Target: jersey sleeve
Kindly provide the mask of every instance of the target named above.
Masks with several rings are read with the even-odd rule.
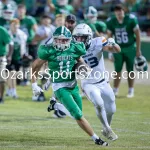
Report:
[[[105,23],[103,22],[97,22],[95,25],[98,32],[104,32],[102,33],[106,32],[106,30],[107,28]]]
[[[82,43],[77,43],[75,44],[76,50],[76,54],[78,58],[81,56],[86,54],[86,51],[84,43],[80,42]]]
[[[112,22],[112,18],[108,18],[106,22],[107,28],[108,31],[112,32],[113,31]]]
[[[38,50],[38,58],[42,59],[43,60],[48,60],[49,54],[48,47],[44,45],[41,45]]]
[[[136,17],[137,16],[135,16],[131,14],[130,17],[132,21],[131,20],[131,25],[133,29],[134,30],[138,28],[139,28],[138,21]]]
[[[34,18],[30,16],[29,18],[30,20],[30,26],[32,26],[38,23],[36,21]]]
[[[94,33],[95,32],[97,31],[97,30],[95,25],[90,23],[88,23],[88,24]]]
[[[3,33],[2,36],[3,34],[3,39],[5,44],[9,44],[11,42],[11,38],[9,34],[5,28],[2,29]]]
[[[107,39],[106,38],[102,36],[101,38],[102,42],[102,45],[103,47],[107,45],[108,43]]]

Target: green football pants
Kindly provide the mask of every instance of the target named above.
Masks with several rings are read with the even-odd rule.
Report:
[[[73,117],[77,120],[81,119],[82,115],[82,101],[81,97],[79,93],[79,89],[77,85],[73,88],[61,88],[54,92],[55,94],[55,95],[59,101],[63,104]]]
[[[134,59],[136,55],[136,49],[134,45],[124,48],[121,48],[121,52],[119,53],[114,53],[114,63],[115,71],[117,72],[121,72],[122,70],[122,68],[125,61],[126,65],[126,69],[129,73],[130,72],[134,70]]]

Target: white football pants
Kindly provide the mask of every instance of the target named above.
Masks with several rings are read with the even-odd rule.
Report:
[[[109,130],[110,129],[110,125],[112,120],[112,117],[116,110],[115,97],[115,96],[111,87],[110,88],[110,84],[105,81],[101,82],[103,83],[97,83],[93,84],[87,83],[81,83],[81,87],[83,91],[87,97],[94,105],[96,112],[96,113],[102,124],[104,128]]]

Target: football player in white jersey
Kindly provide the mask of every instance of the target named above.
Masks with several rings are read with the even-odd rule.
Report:
[[[107,76],[102,76],[105,75],[105,69],[103,55],[103,51],[110,51],[115,53],[120,52],[120,48],[118,44],[115,43],[114,39],[110,38],[107,40],[103,37],[92,38],[92,32],[90,27],[86,24],[78,24],[73,31],[73,37],[75,42],[84,42],[84,43],[86,47],[87,51],[86,55],[82,56],[87,64],[92,68],[92,72],[91,72],[89,77],[90,78],[81,80],[81,87],[88,99],[93,103],[96,110],[96,113],[101,122],[103,127],[102,134],[106,137],[111,140],[116,140],[118,137],[112,130],[110,126],[111,125],[112,117],[114,113],[116,110],[115,98],[114,94],[110,85],[107,81],[108,81]],[[68,112],[62,107],[64,106],[59,103],[55,103],[51,102],[52,106],[48,108],[51,109],[58,109],[68,115]]]
[[[84,60],[92,69],[92,70],[88,79],[85,79],[81,80],[81,87],[83,91],[87,97],[94,105],[96,112],[97,115],[101,122],[103,127],[102,134],[111,140],[116,140],[118,137],[113,131],[110,126],[111,125],[112,117],[116,110],[115,97],[113,91],[108,82],[108,77],[105,70],[103,55],[103,51],[110,51],[114,53],[120,52],[120,48],[119,45],[115,43],[114,39],[110,38],[107,41],[106,38],[102,36],[103,37],[92,38],[92,32],[90,27],[86,24],[80,24],[75,27],[75,28],[73,32],[73,37],[76,43],[77,42],[83,42],[85,45],[87,50],[86,55],[82,56]]]

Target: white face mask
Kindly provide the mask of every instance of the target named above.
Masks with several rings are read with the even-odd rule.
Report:
[[[66,43],[65,44],[61,43],[57,43],[55,39],[53,41],[53,47],[58,51],[64,51],[70,48],[70,44],[71,40],[69,39],[70,40]]]
[[[13,19],[14,13],[10,11],[6,12],[8,11],[3,11],[2,13],[2,17],[7,20],[9,20]]]

